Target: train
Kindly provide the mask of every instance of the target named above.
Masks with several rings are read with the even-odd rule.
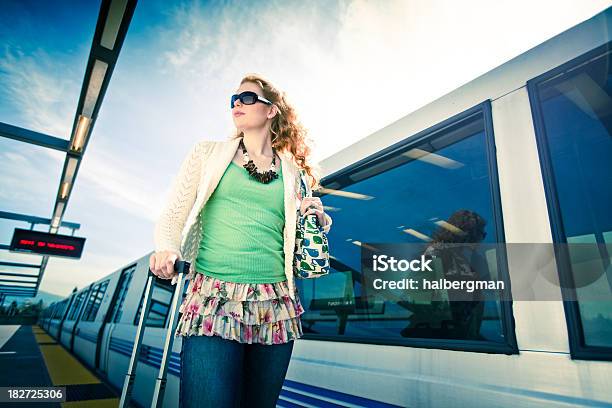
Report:
[[[305,310],[303,316],[304,338],[297,340],[278,406],[291,407],[347,406],[352,407],[507,407],[612,406],[612,302],[574,299],[523,301],[512,285],[526,265],[493,247],[480,258],[493,278],[506,282],[513,299],[489,297],[470,306],[449,308],[447,303],[426,298],[411,302],[373,290],[364,283],[360,254],[367,243],[386,242],[427,243],[468,218],[484,221],[479,237],[482,243],[516,243],[543,244],[582,242],[608,245],[612,243],[612,166],[612,99],[612,7],[540,44],[321,161],[323,187],[318,193],[335,224],[329,234],[331,273],[319,279],[296,281]],[[44,309],[39,324],[73,354],[118,389],[122,387],[140,313],[150,253]],[[173,292],[169,283],[156,281],[134,391],[134,400],[140,407],[150,404]],[[177,340],[172,351],[164,406],[175,406],[178,400],[181,340]],[[601,294],[612,292],[612,273],[609,254],[601,253],[600,278],[592,284]],[[563,282],[580,272],[580,265],[567,257],[554,258],[555,271]],[[399,97],[382,103],[402,103]]]

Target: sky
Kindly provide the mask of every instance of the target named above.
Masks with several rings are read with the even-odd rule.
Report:
[[[153,250],[153,229],[180,164],[190,147],[199,140],[224,140],[234,131],[228,100],[244,75],[256,71],[285,91],[315,144],[312,160],[316,162],[352,144],[537,45],[608,8],[610,1],[559,0],[463,1],[446,0],[396,1],[183,1],[141,0],[138,4],[94,128],[63,220],[81,224],[75,235],[87,238],[81,259],[50,258],[40,290],[66,296],[75,286],[80,288],[128,264]],[[3,0],[0,16],[0,121],[65,139],[69,139],[99,9],[99,1],[41,1]],[[59,152],[0,137],[0,211],[51,218],[65,155]],[[29,228],[29,224],[0,219],[0,242],[9,244],[14,228]],[[29,263],[41,262],[39,256],[0,251],[1,260]],[[61,227],[59,233],[70,235],[71,231]],[[41,224],[34,229],[49,231]]]

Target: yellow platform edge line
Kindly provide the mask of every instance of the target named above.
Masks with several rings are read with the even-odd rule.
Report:
[[[42,333],[34,333],[34,336],[37,343],[56,343],[55,339],[54,339],[50,336],[48,334]]]
[[[87,369],[73,356],[69,353],[60,345],[48,345],[38,344],[53,385],[91,384],[100,383],[101,381]]]
[[[82,408],[80,407],[87,408],[116,408],[119,404],[120,400],[117,398],[112,398],[108,399],[101,399],[95,400],[77,401],[65,402],[61,403],[62,407],[67,408],[75,407]]]

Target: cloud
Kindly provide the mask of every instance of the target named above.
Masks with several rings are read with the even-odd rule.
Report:
[[[105,225],[132,226],[135,217],[153,222],[161,206],[155,184],[146,179],[147,170],[140,159],[134,161],[132,152],[123,151],[116,138],[104,134],[98,127],[84,157],[64,220],[78,222],[101,243],[109,241],[89,226],[99,225],[97,217],[108,217]],[[72,95],[79,95],[83,73],[77,73],[70,67],[77,64],[74,57],[62,54],[50,54],[40,49],[28,55],[19,49],[5,46],[4,55],[0,56],[0,104],[8,104],[18,115],[11,124],[68,139],[78,100],[73,100]],[[0,199],[3,203],[3,210],[50,218],[60,180],[65,154],[55,150],[5,139],[0,141],[0,172],[2,179],[0,186]],[[81,260],[68,260],[53,258],[47,267],[41,288],[52,293],[67,294],[74,285],[83,286],[126,263],[126,254],[131,249],[124,243],[117,246],[126,249],[125,253],[108,253],[108,246],[101,245],[84,252]],[[2,257],[29,263],[40,263],[41,256],[8,253]],[[26,227],[13,222],[2,227],[3,234],[9,239],[15,226]],[[107,229],[115,234],[119,227]],[[115,212],[108,212],[108,206],[115,208]],[[79,214],[73,220],[69,214]]]
[[[0,90],[20,114],[24,127],[68,139],[78,100],[73,100],[71,95],[78,95],[80,91],[82,74],[77,74],[71,67],[75,65],[74,58],[60,54],[49,55],[44,50],[37,50],[30,56],[17,49],[5,48],[5,55],[0,61],[0,79],[3,84]],[[77,177],[76,192],[84,183],[89,183],[87,189],[94,195],[89,199],[105,201],[115,207],[132,215],[153,220],[160,206],[155,204],[157,192],[146,189],[147,181],[138,175],[139,164],[118,156],[118,146],[106,148],[104,144],[97,144],[95,149],[89,146]],[[0,165],[3,176],[0,192],[1,197],[20,202],[40,200],[40,193],[57,192],[48,187],[49,183],[58,183],[65,155],[54,150],[14,142],[13,151],[3,151],[3,161]],[[95,137],[104,139],[105,135],[94,130]],[[44,153],[49,160],[40,160],[37,156]],[[49,174],[58,175],[52,179]],[[24,178],[29,181],[24,186]]]
[[[170,182],[178,169],[178,155],[197,137],[220,140],[233,130],[228,98],[245,74],[258,71],[286,92],[315,143],[312,160],[318,161],[372,133],[541,42],[606,8],[605,1],[474,1],[467,3],[451,1],[384,1],[292,2],[272,0],[256,2],[232,1],[206,2],[144,2],[139,5],[133,24],[143,24],[143,34],[129,31],[80,171],[68,211],[79,216],[73,221],[99,226],[100,218],[125,228],[133,227],[134,219],[155,220]],[[68,139],[77,105],[90,38],[81,41],[78,55],[69,50],[42,50],[26,53],[8,41],[0,52],[0,104],[10,104],[11,111],[17,112],[20,126]],[[50,214],[65,156],[57,151],[12,142],[11,147],[0,150],[0,200],[16,208],[42,208]],[[86,283],[124,264],[128,252],[109,254],[108,247],[98,246],[80,261],[50,262],[43,286],[56,293],[75,279]],[[127,248],[127,239],[105,236],[91,228],[88,235]],[[149,22],[150,15],[166,18]],[[107,228],[108,233],[117,233],[118,228]],[[516,21],[521,21],[521,30],[516,30]]]
[[[3,204],[3,210],[20,212],[28,214],[34,212],[34,215],[46,216],[51,212],[55,194],[57,187],[51,187],[51,183],[59,178],[61,172],[59,152],[54,152],[55,157],[51,156],[35,157],[39,154],[42,154],[43,148],[36,146],[28,146],[8,140],[0,140],[0,174],[2,174],[2,181],[0,185],[0,200]],[[36,213],[44,208],[45,214]]]
[[[161,39],[154,45],[159,54],[156,65],[175,85],[176,92],[183,94],[173,96],[189,100],[191,104],[182,104],[186,111],[180,112],[183,118],[197,117],[206,135],[226,135],[232,132],[233,126],[226,101],[229,95],[239,84],[240,78],[249,72],[259,72],[287,91],[290,102],[294,104],[299,112],[308,112],[307,104],[314,102],[315,109],[329,111],[329,104],[314,101],[325,78],[323,71],[337,62],[335,55],[338,14],[348,6],[347,2],[332,3],[284,2],[273,1],[264,3],[224,2],[223,8],[215,4],[191,2],[182,4],[168,11],[168,21],[160,27],[156,27],[156,38]],[[312,132],[313,139],[322,141],[329,133]],[[304,123],[308,126],[315,123],[310,120]]]
[[[70,62],[72,57],[61,54],[49,55],[46,51],[39,49],[28,55],[18,48],[12,48],[6,45],[0,63],[0,81],[3,85],[0,90],[5,103],[10,102],[14,109],[20,113],[20,120],[24,121],[27,128],[62,138],[68,139],[70,134],[76,105],[79,100],[74,100],[73,95],[78,97],[81,84],[74,79],[83,77],[75,71]]]
[[[11,109],[18,112],[14,125],[65,139],[69,135],[76,102],[67,95],[78,94],[78,84],[72,79],[77,75],[71,75],[70,63],[59,55],[55,58],[44,51],[39,49],[28,55],[18,48],[5,45],[3,54],[0,58],[0,104],[11,104]],[[52,183],[58,183],[64,155],[60,152],[30,144],[26,144],[7,139],[3,141],[1,171],[0,196],[8,203],[27,211],[36,208],[35,204],[41,201],[49,203],[46,209],[47,213],[51,213],[54,197],[42,196],[55,193],[57,188],[48,188]]]
[[[150,221],[155,221],[161,209],[160,194],[155,183],[145,177],[147,173],[143,166],[143,159],[133,162],[129,160],[129,154],[113,149],[109,149],[100,144],[96,144],[89,155],[87,155],[79,171],[79,182],[87,185],[88,194],[85,200],[91,202],[104,202],[132,216],[143,218]]]
[[[171,11],[167,26],[161,28],[161,56],[158,62],[162,70],[176,75],[174,80],[194,98],[193,114],[202,112],[211,117],[227,116],[226,96],[238,85],[239,79],[248,72],[260,72],[287,93],[290,102],[294,104],[315,143],[313,157],[316,161],[387,125],[453,85],[456,78],[447,73],[443,63],[435,66],[442,76],[431,82],[423,77],[427,70],[432,71],[432,67],[422,62],[428,58],[441,58],[431,48],[432,38],[424,35],[437,8],[428,9],[429,4],[401,1],[370,2],[364,1],[347,1],[323,3],[307,2],[271,2],[262,3],[229,3],[224,7],[194,2],[182,4]],[[227,122],[227,128],[217,134],[231,131],[232,124]]]
[[[196,2],[182,3],[169,11],[167,23],[157,29],[160,50],[158,64],[164,73],[173,74],[177,88],[194,102],[185,116],[202,115],[212,118],[205,124],[212,134],[226,134],[232,127],[225,100],[246,72],[259,72],[286,91],[315,143],[313,159],[317,161],[386,126],[539,43],[606,8],[606,1],[586,3],[574,0],[533,2],[525,0],[492,2],[481,0],[465,3],[446,0],[418,1],[374,1],[356,0],[333,2],[289,2],[285,1],[204,3]],[[515,21],[521,21],[521,30],[515,30]]]

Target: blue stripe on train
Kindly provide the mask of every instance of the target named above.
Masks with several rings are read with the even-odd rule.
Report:
[[[289,387],[295,390],[307,392],[318,396],[367,407],[380,408],[402,408],[398,406],[325,388],[311,385],[299,382],[293,380],[285,379],[284,386]],[[163,351],[161,348],[154,347],[144,344],[142,344],[139,360],[146,364],[159,370]],[[341,405],[318,399],[315,397],[303,395],[290,390],[282,389],[280,398],[285,397],[297,401],[307,403],[316,403],[317,406],[333,408],[342,407]],[[116,338],[112,338],[110,344],[110,350],[126,356],[131,357],[133,346],[133,342]],[[168,373],[172,374],[176,376],[180,376],[180,353],[173,352],[168,365]],[[300,406],[288,401],[282,401],[279,399],[278,406],[295,407]]]
[[[162,349],[143,344],[141,347],[141,352],[139,356],[139,360],[146,364],[155,368],[159,369],[161,365],[161,360],[163,353]],[[133,348],[133,342],[111,337],[110,350],[126,356],[130,358]],[[180,376],[180,354],[173,352],[168,363],[168,373],[172,374],[176,376]]]
[[[97,342],[97,335],[92,335],[88,333],[82,331],[77,334],[77,337],[79,337],[87,341],[89,341],[95,343]]]
[[[399,406],[386,403],[333,390],[303,383],[291,380],[285,379],[284,384],[286,386],[298,390],[314,394],[336,400],[353,404],[376,408],[402,408]],[[282,390],[281,395],[286,391]],[[294,399],[299,399],[292,397],[288,397]],[[333,407],[337,405],[329,405]]]

